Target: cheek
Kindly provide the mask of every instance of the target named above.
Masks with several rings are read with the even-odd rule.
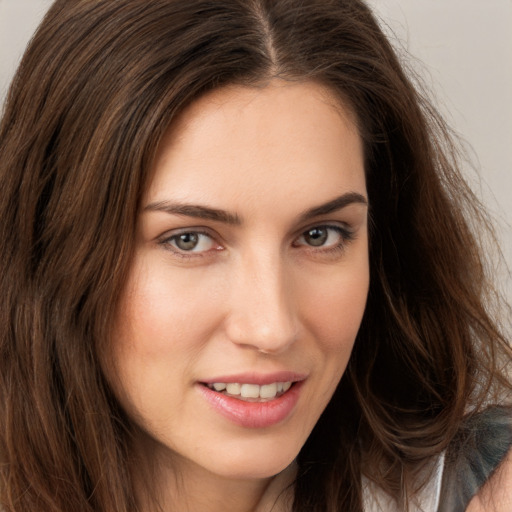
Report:
[[[129,351],[136,351],[139,358],[160,358],[166,354],[177,356],[183,351],[193,352],[204,344],[217,323],[218,309],[218,302],[209,292],[205,282],[200,286],[189,280],[179,278],[187,273],[173,273],[164,271],[140,272],[130,280],[119,310],[117,326],[117,335],[118,345],[126,344]]]
[[[336,354],[348,360],[351,351],[364,314],[369,286],[369,273],[367,259],[363,258],[355,265],[349,265],[321,279],[313,279],[308,282],[308,289],[303,295],[308,297],[308,307],[301,308],[306,316],[304,322],[320,344],[323,351],[332,354]]]
[[[190,369],[207,338],[211,319],[205,315],[197,316],[197,307],[206,312],[207,303],[203,304],[196,292],[194,296],[184,284],[170,278],[158,261],[148,265],[136,259],[129,279],[119,305],[108,357],[104,358],[106,375],[122,404],[131,413],[151,408],[153,403],[165,395],[170,401],[172,390],[177,389],[177,384],[190,381]]]

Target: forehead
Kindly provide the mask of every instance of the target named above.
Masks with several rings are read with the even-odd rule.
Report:
[[[264,202],[270,205],[273,201],[304,204],[305,200],[314,204],[348,191],[365,192],[365,186],[362,144],[353,114],[323,86],[313,83],[293,83],[274,81],[262,88],[231,86],[214,91],[201,98],[187,108],[169,129],[160,146],[147,195],[147,201],[169,200],[207,202],[212,206],[227,207],[220,202],[227,201],[235,208]]]

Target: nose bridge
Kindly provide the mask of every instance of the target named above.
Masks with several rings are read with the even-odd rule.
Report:
[[[290,281],[285,262],[278,249],[260,249],[249,251],[241,259],[238,273],[232,284],[231,295],[231,308],[228,321],[228,335],[231,340],[240,345],[250,346],[261,352],[276,353],[284,350],[297,338],[297,317],[294,304]]]

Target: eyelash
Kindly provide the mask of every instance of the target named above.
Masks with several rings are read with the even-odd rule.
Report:
[[[325,224],[327,225],[315,225],[304,230],[296,240],[297,240],[303,237],[308,233],[310,233],[315,230],[328,230],[333,231],[341,238],[338,242],[331,246],[320,246],[316,247],[308,244],[299,244],[295,241],[293,245],[296,247],[303,247],[310,252],[319,253],[322,255],[336,255],[344,251],[349,243],[355,239],[355,233],[346,227],[335,225]]]
[[[187,230],[183,230],[177,233],[174,233],[170,236],[166,236],[158,242],[167,250],[171,251],[176,256],[182,258],[194,258],[203,257],[212,250],[221,251],[222,249],[221,245],[215,242],[215,237],[210,232],[199,229],[189,229]],[[172,242],[177,240],[182,235],[192,235],[208,237],[216,247],[218,248],[200,252],[188,251],[181,249],[172,245]]]
[[[355,233],[346,227],[342,227],[338,225],[327,224],[323,225],[321,224],[312,226],[304,230],[300,234],[294,241],[292,246],[296,248],[302,247],[306,250],[317,254],[334,255],[344,251],[347,245],[355,239]],[[176,256],[180,258],[195,258],[206,257],[212,251],[217,252],[223,250],[222,246],[215,241],[215,237],[208,231],[199,229],[187,229],[163,238],[158,242],[166,249],[170,251]],[[332,246],[326,247],[322,245],[316,247],[312,245],[296,243],[299,239],[314,230],[327,230],[336,232],[340,237],[340,241]],[[184,235],[191,235],[208,237],[212,242],[215,247],[209,250],[197,252],[184,250],[172,245],[179,237]]]

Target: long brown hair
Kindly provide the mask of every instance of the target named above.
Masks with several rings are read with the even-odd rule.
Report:
[[[293,511],[362,511],[361,475],[366,475],[402,503],[415,489],[417,469],[448,446],[468,410],[479,410],[499,385],[509,386],[501,366],[510,359],[509,349],[484,304],[490,290],[473,227],[486,221],[481,206],[460,177],[447,128],[410,82],[368,7],[358,0],[57,0],[49,11],[26,52],[9,93],[0,130],[0,380],[0,502],[7,512],[132,511],[137,509],[129,470],[131,425],[108,388],[100,368],[99,355],[108,343],[110,326],[133,253],[135,224],[140,200],[161,137],[180,111],[206,91],[228,84],[260,86],[272,78],[317,81],[331,88],[356,114],[365,149],[367,183],[371,212],[370,244],[371,282],[367,308],[349,365],[337,391],[300,454]]]

